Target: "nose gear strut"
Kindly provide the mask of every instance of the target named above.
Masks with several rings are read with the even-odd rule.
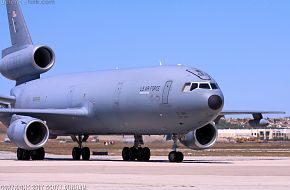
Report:
[[[184,156],[182,152],[178,152],[177,149],[178,147],[177,142],[178,138],[176,134],[173,134],[171,138],[173,140],[173,144],[172,149],[174,150],[170,152],[168,156],[169,161],[172,162],[182,162],[184,158]]]

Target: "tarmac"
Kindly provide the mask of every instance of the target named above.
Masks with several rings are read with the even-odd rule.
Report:
[[[244,189],[267,190],[269,189],[282,190],[290,190],[290,158],[286,157],[185,157],[184,163],[169,163],[166,156],[152,157],[151,162],[123,162],[119,156],[92,156],[92,160],[88,161],[75,161],[71,160],[70,156],[47,155],[45,161],[17,161],[15,158],[15,153],[5,152],[0,152],[0,190],[85,190],[93,190],[97,189],[108,190],[122,189],[127,190],[156,190],[165,190],[210,189],[221,190],[233,189],[237,190]]]

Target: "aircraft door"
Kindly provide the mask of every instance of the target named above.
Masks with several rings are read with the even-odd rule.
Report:
[[[162,101],[163,104],[168,104],[168,99],[170,91],[172,85],[172,81],[167,81],[165,85],[163,90]]]
[[[119,102],[122,89],[123,85],[123,82],[119,82],[117,85],[114,95],[114,102],[113,100],[114,104],[115,109],[119,109]]]

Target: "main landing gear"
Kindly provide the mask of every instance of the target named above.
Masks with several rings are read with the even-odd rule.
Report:
[[[130,148],[128,147],[124,147],[122,153],[122,157],[124,161],[136,161],[134,160],[141,161],[148,161],[150,160],[151,152],[149,148],[147,147],[142,148],[142,147],[140,146],[144,144],[143,140],[142,135],[134,135],[134,146]]]
[[[184,156],[182,152],[178,152],[177,149],[178,145],[177,147],[177,140],[178,140],[176,135],[174,135],[176,134],[172,135],[172,139],[174,143],[172,149],[174,150],[170,152],[168,156],[169,161],[172,162],[182,162],[184,158]]]
[[[35,150],[27,150],[20,148],[17,149],[17,159],[20,160],[27,160],[27,161],[31,159],[32,160],[44,160],[45,155],[45,151],[43,147]]]
[[[90,149],[88,147],[84,147],[83,148],[82,143],[87,141],[89,137],[89,135],[83,135],[85,136],[79,135],[77,137],[75,136],[71,136],[72,140],[78,143],[78,147],[74,147],[72,151],[72,156],[73,160],[80,160],[82,156],[83,161],[84,160],[89,160],[90,158]]]

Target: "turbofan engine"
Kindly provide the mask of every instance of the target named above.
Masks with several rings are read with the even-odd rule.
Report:
[[[269,125],[269,121],[265,119],[259,119],[261,120],[257,119],[252,119],[254,120],[249,120],[249,125],[252,127],[267,127]]]
[[[23,78],[28,76],[37,78],[41,74],[50,70],[53,66],[55,62],[55,55],[52,49],[47,46],[40,46],[30,45],[22,49],[21,49],[12,53],[7,52],[6,55],[4,53],[0,66],[0,71],[5,77],[9,79],[18,81],[23,79]]]
[[[187,147],[193,150],[201,150],[209,148],[214,145],[217,139],[218,135],[218,131],[214,124],[212,123],[198,129],[192,131],[186,134],[179,137],[180,142]]]
[[[7,131],[7,134],[12,143],[16,145],[20,148],[28,150],[34,150],[43,147],[44,145],[47,141],[49,137],[49,130],[45,122],[41,121],[41,120],[30,117],[24,116],[14,115],[12,118],[11,123]]]

